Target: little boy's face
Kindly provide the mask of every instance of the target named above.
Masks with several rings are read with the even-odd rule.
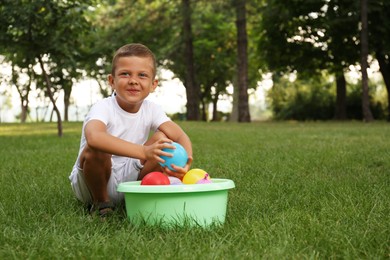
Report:
[[[131,57],[122,57],[118,59],[116,64],[115,75],[109,75],[108,80],[110,85],[116,92],[116,98],[121,108],[130,113],[137,113],[143,101],[150,93],[154,91],[157,86],[158,82],[154,77],[153,62],[151,58],[145,57],[129,56]]]

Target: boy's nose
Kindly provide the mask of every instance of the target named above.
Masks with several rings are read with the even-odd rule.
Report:
[[[133,84],[137,84],[137,81],[132,77],[130,77],[128,81],[128,84],[133,85]]]

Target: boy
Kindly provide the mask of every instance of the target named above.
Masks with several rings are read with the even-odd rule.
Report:
[[[159,106],[145,99],[157,87],[158,83],[156,77],[156,60],[154,54],[145,46],[141,44],[129,44],[117,49],[112,62],[112,71],[108,78],[108,82],[114,91],[113,95],[98,102],[93,106],[87,115],[83,125],[79,154],[70,176],[72,188],[77,198],[86,204],[92,205],[91,213],[97,211],[102,218],[111,213],[115,204],[123,202],[123,194],[116,192],[118,184],[127,181],[141,180],[147,173],[154,171],[162,171],[171,176],[182,178],[189,169],[192,162],[192,145],[190,139],[180,127],[169,119]],[[179,142],[188,153],[188,160],[184,168],[173,165],[174,172],[166,168],[162,169],[158,162],[165,162],[159,157],[172,155],[161,150],[165,148],[175,149],[171,141]],[[154,134],[149,138],[151,130]]]

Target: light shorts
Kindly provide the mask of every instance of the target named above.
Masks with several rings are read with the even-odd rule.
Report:
[[[143,167],[138,159],[126,158],[119,163],[115,164],[113,160],[112,161],[111,175],[108,184],[107,183],[108,194],[112,202],[117,205],[124,201],[124,194],[117,191],[118,185],[123,182],[133,181],[137,180],[140,172]],[[92,196],[85,182],[83,170],[81,169],[79,165],[75,165],[69,178],[71,182],[72,189],[76,197],[82,202],[86,204],[91,204],[93,201]]]

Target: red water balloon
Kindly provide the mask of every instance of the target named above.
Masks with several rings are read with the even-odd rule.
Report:
[[[170,181],[168,177],[164,174],[160,172],[151,172],[144,176],[144,177],[141,182],[141,185],[170,185]]]

